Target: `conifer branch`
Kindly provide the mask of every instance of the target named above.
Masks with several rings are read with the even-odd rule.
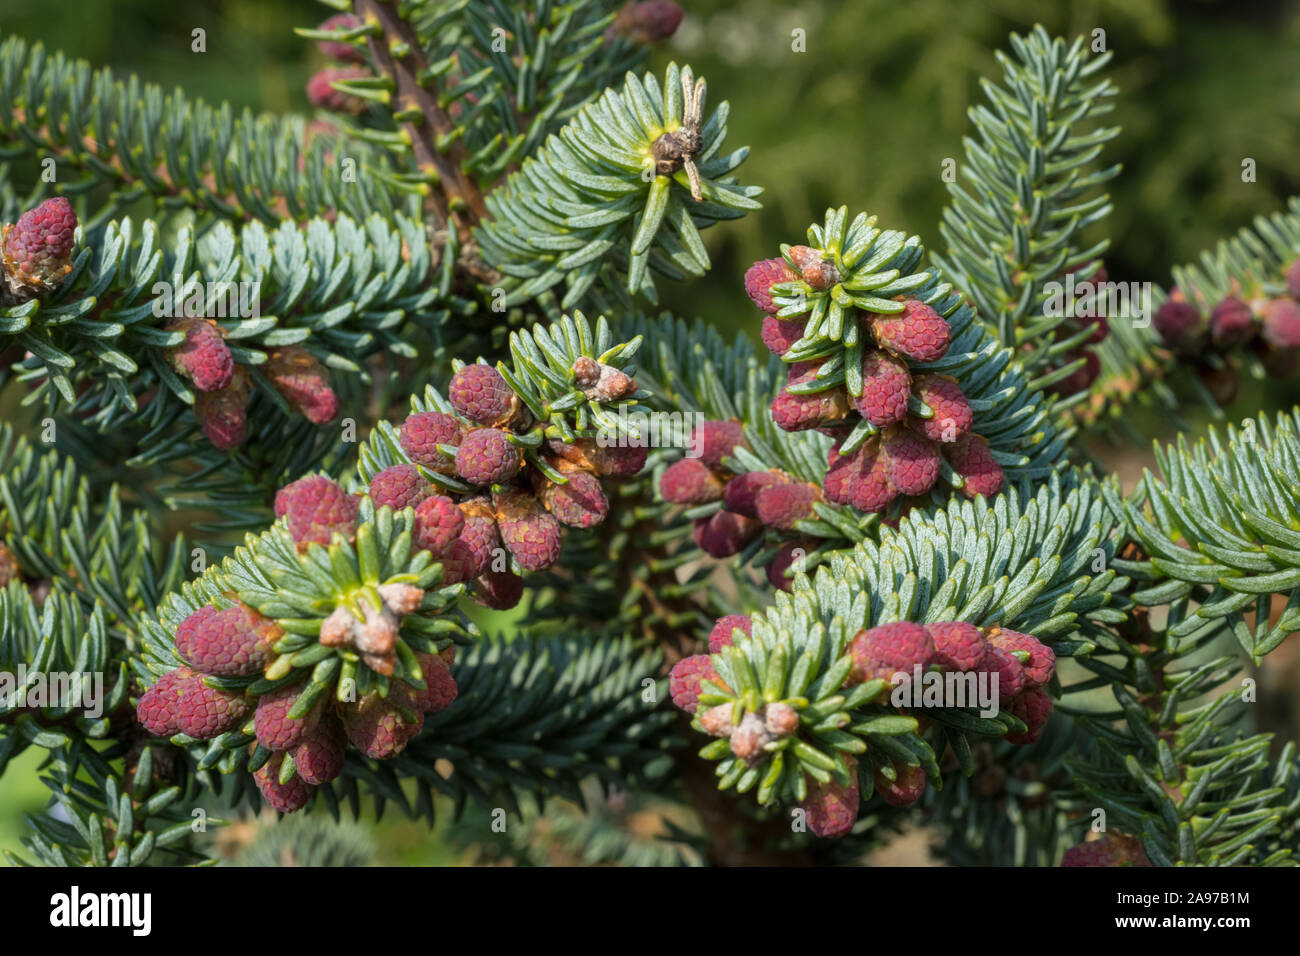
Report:
[[[1300,769],[1293,743],[1288,743],[1275,764],[1269,757],[1271,734],[1246,734],[1240,728],[1244,691],[1229,684],[1240,667],[1232,656],[1211,658],[1213,641],[1226,629],[1222,621],[1197,622],[1186,597],[1170,601],[1167,628],[1153,627],[1146,609],[1139,609],[1102,648],[1110,655],[1081,662],[1096,677],[1067,689],[1067,694],[1109,685],[1115,702],[1103,710],[1070,708],[1091,735],[1091,742],[1065,761],[1074,783],[1068,803],[1080,824],[1098,821],[1097,809],[1105,811],[1105,825],[1140,839],[1147,858],[1156,865],[1294,865],[1287,837],[1300,813]]]
[[[1283,210],[1261,217],[1212,249],[1202,252],[1197,261],[1172,268],[1174,285],[1168,292],[1154,287],[1148,316],[1141,322],[1124,320],[1110,322],[1110,336],[1096,347],[1101,359],[1101,375],[1083,402],[1068,409],[1075,421],[1086,427],[1107,426],[1135,435],[1125,421],[1126,408],[1135,403],[1157,408],[1185,431],[1190,426],[1178,409],[1189,400],[1222,419],[1222,408],[1236,400],[1239,378],[1286,380],[1294,375],[1300,353],[1300,333],[1289,331],[1300,323],[1300,197],[1292,197]]]
[[[1133,596],[1142,604],[1161,604],[1194,599],[1198,607],[1170,631],[1178,639],[1207,626],[1229,626],[1245,652],[1258,662],[1300,626],[1300,563],[1296,559],[1297,536],[1292,525],[1300,513],[1300,491],[1293,478],[1300,470],[1300,415],[1295,410],[1272,421],[1265,417],[1230,428],[1222,439],[1213,428],[1206,439],[1190,447],[1182,440],[1175,446],[1157,450],[1158,476],[1147,472],[1133,496],[1123,506],[1142,558],[1122,565],[1142,586]],[[1270,614],[1274,598],[1286,599],[1286,609],[1275,623]],[[1253,614],[1254,624],[1248,625],[1244,615]]]
[[[936,755],[951,745],[964,773],[973,773],[973,740],[1026,733],[1025,725],[1008,700],[993,718],[947,709],[908,708],[934,722],[927,728],[890,710],[886,681],[849,677],[860,664],[858,644],[864,630],[894,621],[939,622],[960,621],[1021,631],[1049,644],[1056,658],[1091,655],[1108,624],[1125,620],[1127,580],[1108,568],[1116,520],[1095,483],[1072,474],[1067,482],[1054,477],[1033,496],[1010,489],[991,504],[981,499],[924,515],[905,516],[897,533],[882,528],[879,545],[867,539],[850,551],[836,552],[812,577],[797,575],[792,596],[777,595],[774,607],[753,616],[752,636],[734,635],[734,645],[716,647],[699,685],[694,727],[716,737],[700,754],[719,762],[720,789],[754,790],[759,804],[808,805],[819,787],[844,786],[855,817],[859,774],[864,798],[871,794],[871,773],[890,765],[918,767],[936,788],[943,783]],[[723,734],[716,724],[725,709],[732,727],[745,725],[736,710],[746,714],[786,702],[800,714],[797,728],[766,752],[745,760],[737,733]]]
[[[235,113],[227,103],[218,107],[139,81],[134,75],[118,81],[108,69],[93,70],[85,61],[75,61],[13,36],[0,45],[0,145],[30,159],[50,158],[81,173],[81,181],[57,180],[70,195],[93,183],[110,183],[115,194],[95,219],[100,222],[141,197],[150,197],[162,208],[197,208],[215,217],[276,223],[285,218],[303,220],[338,209],[359,218],[377,213],[386,217],[405,210],[404,196],[375,186],[384,179],[364,173],[365,166],[380,166],[385,160],[363,143],[341,139],[335,133],[309,132],[303,120]],[[345,155],[357,162],[358,175],[345,179],[336,167]]]
[[[921,240],[839,207],[744,275],[771,357],[705,323],[641,315],[635,297],[711,268],[700,230],[756,208],[759,190],[734,178],[747,149],[723,153],[728,104],[706,111],[706,83],[674,63],[662,77],[629,72],[681,16],[673,5],[590,0],[326,0],[343,14],[302,33],[349,67],[313,78],[312,102],[353,113],[343,133],[310,134],[303,122],[217,108],[8,39],[0,51],[0,378],[53,421],[57,453],[0,428],[0,771],[35,746],[51,796],[16,862],[111,866],[212,862],[189,813],[325,807],[338,819],[369,801],[433,823],[440,796],[476,838],[487,809],[507,808],[519,821],[501,852],[524,862],[791,864],[849,862],[919,811],[957,864],[1293,865],[1300,814],[1300,759],[1247,725],[1236,644],[1256,664],[1300,627],[1300,410],[1162,449],[1132,495],[1083,466],[1076,429],[1121,420],[1134,401],[1172,410],[1188,389],[1222,407],[1238,372],[1286,377],[1300,354],[1300,199],[1174,273],[1150,323],[1091,324],[1053,302],[1050,282],[1098,273],[1107,241],[1086,238],[1108,215],[1109,61],[1036,28],[1001,58],[940,228],[947,250],[927,263]],[[102,711],[32,697],[40,673],[103,676]],[[157,511],[212,507],[210,556],[156,531]],[[295,863],[357,860],[366,848],[345,836],[305,856],[306,826],[269,837]],[[529,611],[515,634],[482,634],[464,600]],[[330,424],[341,416],[378,422],[357,448]],[[630,831],[631,813],[659,814],[664,842]],[[30,169],[47,157],[60,169],[53,197]],[[150,200],[144,220],[115,219],[124,203]],[[345,158],[361,165],[346,182],[332,168]],[[1082,839],[1103,811],[1105,840]]]
[[[724,101],[701,126],[686,126],[687,92],[702,99],[704,86],[694,81],[690,68],[670,64],[662,86],[654,76],[639,78],[629,72],[621,91],[611,91],[588,105],[488,197],[489,220],[476,234],[485,258],[507,277],[507,303],[538,297],[564,281],[563,309],[582,302],[598,285],[622,301],[639,292],[654,302],[653,270],[675,279],[703,275],[711,263],[698,232],[720,220],[736,218],[757,207],[758,187],[741,187],[730,173],[747,157],[747,148],[720,155],[729,107]],[[677,136],[690,133],[690,147],[669,157],[658,145],[664,136]],[[688,159],[700,182],[693,182],[686,166]]]
[[[366,41],[372,63],[382,74],[391,78],[394,87],[390,94],[390,101],[398,126],[409,143],[416,169],[430,186],[425,195],[435,223],[453,226],[467,235],[487,214],[482,193],[463,168],[468,158],[464,145],[459,142],[455,125],[422,80],[431,71],[420,40],[411,24],[399,14],[396,5],[385,0],[355,0],[355,11],[363,19],[378,26],[378,32],[367,35]]]

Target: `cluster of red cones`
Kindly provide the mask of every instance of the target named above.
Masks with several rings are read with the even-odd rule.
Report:
[[[840,382],[824,388],[818,379],[825,360],[792,362],[785,387],[771,405],[775,424],[788,431],[817,429],[835,438],[823,491],[827,500],[869,512],[903,511],[908,507],[907,499],[929,493],[943,472],[944,459],[967,495],[993,495],[1003,486],[1003,471],[982,438],[973,433],[974,416],[968,400],[956,380],[943,375],[914,370],[913,365],[942,359],[951,344],[951,330],[946,320],[922,300],[899,298],[900,311],[880,314],[853,309],[845,320],[857,322],[859,339],[867,344],[861,353],[861,394],[854,395]],[[772,286],[801,280],[813,289],[825,288],[839,278],[822,274],[835,268],[810,247],[791,247],[787,258],[758,261],[746,272],[745,283],[750,297],[764,313],[762,339],[775,354],[785,356],[804,336],[808,315],[779,316]],[[846,450],[843,445],[864,419],[874,432]]]

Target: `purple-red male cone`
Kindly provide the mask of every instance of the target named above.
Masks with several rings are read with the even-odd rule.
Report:
[[[72,253],[78,220],[66,197],[59,196],[45,200],[35,208],[23,213],[15,224],[5,226],[0,241],[0,258],[10,292],[17,297],[25,300],[49,291],[58,285],[71,270]]]
[[[331,421],[337,416],[339,409],[338,399],[330,384],[328,373],[315,356],[300,347],[289,346],[272,350],[267,363],[262,368],[262,373],[290,405],[312,423],[318,425]]]

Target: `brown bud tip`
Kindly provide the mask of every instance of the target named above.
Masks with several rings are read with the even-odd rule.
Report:
[[[799,725],[799,717],[796,711],[790,705],[779,703],[774,703],[766,706],[764,716],[764,724],[769,733],[778,737],[787,736],[795,731]]]
[[[379,611],[366,607],[366,620],[355,631],[357,649],[367,654],[388,656],[394,650],[399,626],[396,615],[386,608]],[[391,663],[389,669],[380,673],[391,673]]]
[[[600,377],[601,367],[599,363],[587,356],[581,356],[573,363],[572,370],[575,376],[575,381],[579,388],[585,389],[596,385]]]
[[[712,736],[719,737],[729,737],[734,729],[731,720],[731,703],[714,706],[707,710],[700,719],[705,732]]]
[[[762,758],[766,746],[773,738],[764,725],[763,719],[752,711],[745,714],[730,736],[732,754],[752,765]]]
[[[599,402],[612,402],[629,396],[637,390],[636,381],[619,369],[606,365],[599,365],[599,374],[595,384],[583,389],[589,400]]]
[[[324,646],[337,647],[350,643],[355,623],[355,619],[345,607],[339,606],[323,621],[318,642]]]

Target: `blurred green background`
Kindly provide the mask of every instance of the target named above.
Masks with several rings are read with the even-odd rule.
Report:
[[[779,241],[796,242],[829,204],[878,214],[882,225],[920,234],[931,246],[938,242],[936,225],[947,195],[939,174],[945,158],[961,158],[967,106],[978,98],[980,76],[1001,77],[994,53],[1006,47],[1006,35],[1041,22],[1056,35],[1103,32],[1115,58],[1110,71],[1121,92],[1113,118],[1125,131],[1106,156],[1125,168],[1109,188],[1116,208],[1106,228],[1114,241],[1107,263],[1112,279],[1168,282],[1169,265],[1187,260],[1300,189],[1300,0],[1078,0],[1045,4],[1039,0],[777,1],[690,0],[679,33],[652,54],[652,66],[687,60],[709,80],[711,102],[731,101],[729,144],[753,148],[741,179],[765,186],[764,210],[706,235],[715,263],[711,277],[664,291],[664,304],[685,315],[701,315],[726,328],[755,333],[757,324],[739,278],[748,262],[774,254]],[[294,37],[292,27],[316,25],[330,11],[311,0],[0,0],[0,35],[15,33],[76,57],[201,97],[256,109],[306,111],[305,82],[325,62],[312,44]],[[38,809],[44,798],[29,754],[0,779],[0,849],[17,848],[23,813]],[[428,863],[452,860],[451,851],[418,825],[387,818],[374,832],[377,862]],[[1257,163],[1257,182],[1241,182],[1242,159]],[[192,52],[192,31],[205,30],[206,52]],[[803,31],[806,52],[791,50],[795,31]]]

